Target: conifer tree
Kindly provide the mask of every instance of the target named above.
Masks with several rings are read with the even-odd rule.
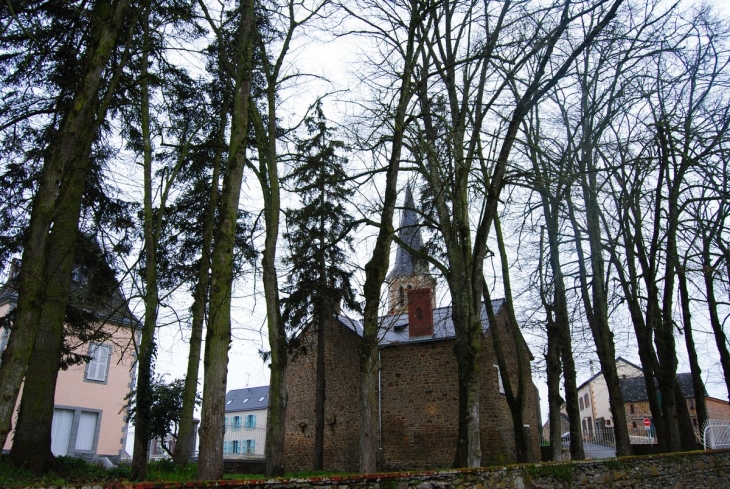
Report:
[[[347,186],[347,177],[344,166],[348,161],[336,153],[346,149],[344,142],[334,139],[319,102],[315,105],[315,115],[304,120],[311,138],[297,142],[297,165],[287,179],[292,182],[292,189],[300,195],[302,207],[288,211],[288,230],[284,235],[289,243],[289,253],[284,262],[291,268],[285,290],[289,295],[282,301],[284,306],[283,315],[288,328],[295,331],[310,325],[317,331],[315,431],[314,450],[314,470],[322,470],[325,420],[325,331],[342,302],[351,309],[360,310],[350,282],[352,274],[346,267],[347,253],[351,248],[351,237],[348,233],[354,225],[353,219],[344,205],[354,191]]]

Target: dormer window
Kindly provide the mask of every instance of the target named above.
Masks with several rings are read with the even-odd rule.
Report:
[[[247,398],[243,400],[243,403],[247,403],[249,400],[249,398]]]
[[[260,398],[259,401],[260,402],[264,401],[265,397],[266,396],[264,396]]]

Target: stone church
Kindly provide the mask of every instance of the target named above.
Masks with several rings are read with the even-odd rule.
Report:
[[[389,291],[388,314],[380,318],[381,329],[379,349],[380,364],[378,401],[379,423],[378,471],[448,468],[452,464],[456,446],[458,423],[458,389],[457,366],[454,354],[455,336],[450,307],[435,307],[436,280],[430,275],[428,263],[398,246],[395,263],[386,280]],[[324,454],[324,470],[352,472],[358,470],[359,458],[358,344],[362,334],[362,322],[340,314],[327,325],[325,352],[326,388]],[[506,314],[503,300],[492,300],[497,325],[490,325],[483,308],[484,351],[481,372],[480,419],[483,464],[513,463],[515,450],[511,416],[505,397],[493,348],[492,328],[501,327],[511,377],[515,385],[518,360],[529,372],[531,357],[518,359],[511,337],[505,328]],[[287,471],[311,470],[313,465],[315,413],[316,332],[306,327],[298,338],[301,347],[290,356],[287,382],[288,404],[286,423],[285,466]],[[422,249],[423,244],[411,191],[407,186],[398,237],[412,249]],[[537,389],[531,384],[527,390],[525,426],[533,457],[539,459],[539,421]]]

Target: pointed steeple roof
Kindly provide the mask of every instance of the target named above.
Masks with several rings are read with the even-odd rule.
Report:
[[[403,206],[398,234],[400,240],[413,250],[423,250],[423,242],[418,221],[418,216],[415,205],[410,184],[406,186],[405,198]],[[429,274],[429,266],[427,261],[419,257],[413,255],[408,251],[399,245],[397,245],[396,256],[394,267],[385,279],[389,281],[399,277],[407,277],[417,275],[425,275]]]

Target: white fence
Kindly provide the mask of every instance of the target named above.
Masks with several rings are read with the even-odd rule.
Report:
[[[706,450],[711,449],[730,448],[730,420],[714,420],[710,419],[705,422],[702,432],[702,437],[703,445]]]

